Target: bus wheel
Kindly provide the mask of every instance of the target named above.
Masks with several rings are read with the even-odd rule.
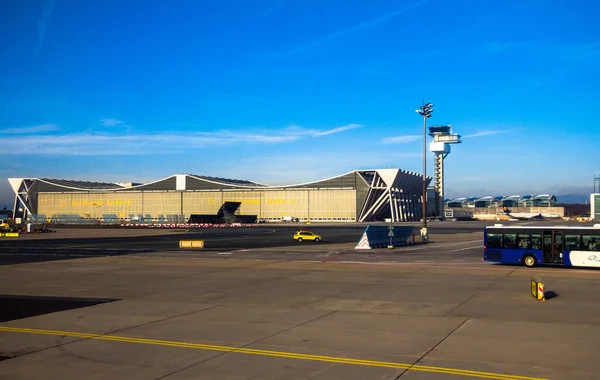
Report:
[[[535,266],[535,262],[536,262],[535,256],[529,254],[523,257],[523,263],[526,267],[530,267],[530,268]]]

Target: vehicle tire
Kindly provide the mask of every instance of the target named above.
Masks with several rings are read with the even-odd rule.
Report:
[[[299,243],[300,243],[304,240],[302,238],[298,238],[297,241]]]
[[[530,268],[535,266],[536,260],[535,256],[531,254],[526,254],[523,258],[522,263],[523,261],[523,265]]]
[[[317,243],[321,240],[319,238],[315,238],[315,240],[313,240]]]

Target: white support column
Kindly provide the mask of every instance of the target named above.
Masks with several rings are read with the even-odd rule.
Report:
[[[390,214],[392,222],[395,222],[395,211],[393,206],[394,204],[393,200],[394,196],[391,187],[388,191],[388,194]]]
[[[361,223],[367,219],[381,207],[383,203],[385,203],[386,198],[389,196],[386,192],[382,192],[380,196],[379,197],[363,216],[361,219]]]

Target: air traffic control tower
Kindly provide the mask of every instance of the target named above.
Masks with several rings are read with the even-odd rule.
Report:
[[[434,141],[430,143],[430,151],[435,154],[434,167],[434,188],[435,192],[434,213],[437,217],[443,216],[444,210],[444,159],[451,151],[450,144],[454,144],[461,143],[460,135],[452,133],[451,128],[452,130],[451,124],[446,126],[433,126],[429,127],[430,132],[429,135],[433,137]]]

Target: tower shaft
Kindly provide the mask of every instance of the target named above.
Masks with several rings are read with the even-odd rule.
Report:
[[[435,152],[434,169],[434,179],[435,201],[435,215],[440,216],[443,214],[444,194],[444,159],[446,155],[445,153]]]

